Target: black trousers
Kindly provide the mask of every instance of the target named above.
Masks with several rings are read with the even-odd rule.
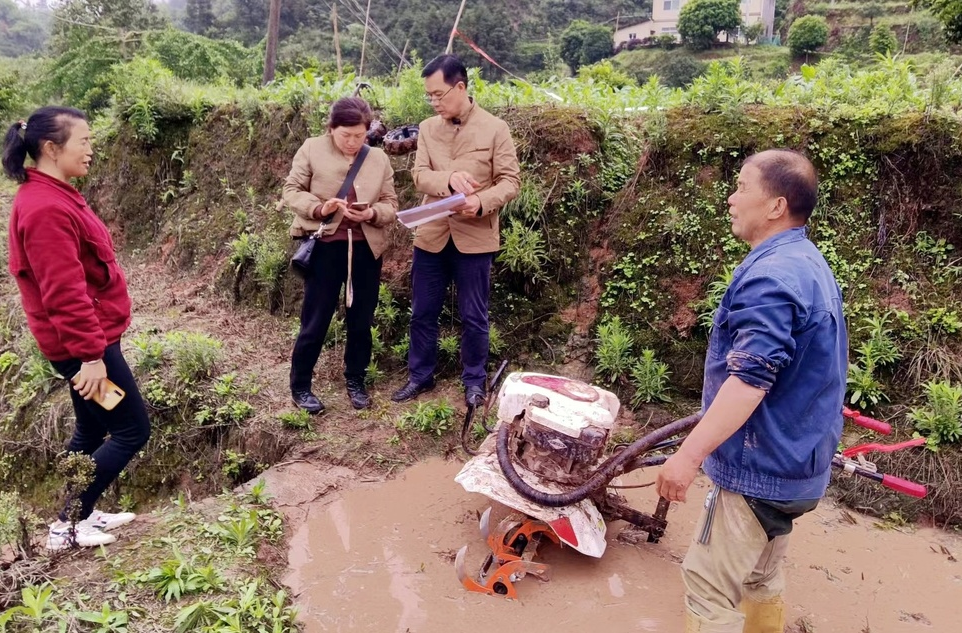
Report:
[[[81,506],[80,520],[87,518],[92,512],[96,503],[106,489],[124,469],[132,458],[146,443],[150,436],[150,425],[145,405],[134,378],[117,342],[107,347],[103,358],[109,379],[127,393],[113,410],[107,411],[92,400],[85,400],[70,384],[69,389],[76,418],[76,424],[73,436],[68,445],[68,451],[82,453],[91,456],[96,465],[93,482],[78,496]],[[56,370],[68,380],[80,371],[81,363],[79,359],[51,362]],[[67,499],[64,510],[58,515],[61,520],[68,521],[67,510],[71,499]]]
[[[330,323],[337,309],[341,289],[347,281],[348,241],[317,242],[312,254],[310,275],[305,279],[305,291],[301,317],[301,328],[294,345],[290,378],[291,392],[310,390],[314,368],[321,353]],[[354,293],[352,306],[346,310],[346,322],[347,340],[344,354],[345,378],[363,378],[371,361],[372,347],[371,329],[378,300],[382,258],[374,258],[367,241],[354,241],[352,271]]]

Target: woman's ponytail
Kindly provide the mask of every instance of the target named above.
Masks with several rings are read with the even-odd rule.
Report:
[[[2,156],[3,171],[9,177],[19,183],[25,182],[27,177],[25,166],[25,160],[28,155],[36,162],[40,158],[41,148],[47,140],[58,146],[63,146],[70,137],[70,130],[75,121],[87,119],[82,111],[73,108],[58,106],[46,106],[34,111],[26,121],[19,121],[10,126],[4,138]]]
[[[22,134],[24,126],[24,122],[16,122],[10,126],[5,135],[3,143],[2,160],[3,171],[10,178],[21,184],[26,180],[26,173],[24,165],[27,155],[27,146]]]

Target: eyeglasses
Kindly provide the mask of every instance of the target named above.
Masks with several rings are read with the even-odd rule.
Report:
[[[432,105],[436,103],[440,103],[453,89],[457,87],[457,84],[440,95],[432,94],[425,94],[424,99],[427,104]]]

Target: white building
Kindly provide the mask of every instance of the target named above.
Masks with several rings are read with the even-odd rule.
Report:
[[[688,0],[653,0],[652,16],[650,20],[620,28],[614,33],[614,43],[616,48],[622,43],[653,37],[666,34],[678,37],[677,24],[681,7],[685,5]],[[765,27],[762,37],[766,39],[772,39],[774,27],[774,13],[775,5],[774,0],[741,0],[740,5],[743,25],[749,26],[759,22],[763,23]]]

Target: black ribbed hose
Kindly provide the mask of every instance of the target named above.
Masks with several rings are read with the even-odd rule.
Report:
[[[674,421],[636,441],[598,467],[585,483],[567,492],[555,494],[536,489],[525,482],[518,473],[510,457],[509,438],[511,424],[503,424],[499,430],[497,441],[497,455],[500,467],[511,486],[525,498],[540,505],[551,507],[560,507],[576,503],[588,497],[595,491],[606,486],[613,478],[634,468],[626,468],[640,456],[658,443],[690,429],[700,421],[701,413]]]

